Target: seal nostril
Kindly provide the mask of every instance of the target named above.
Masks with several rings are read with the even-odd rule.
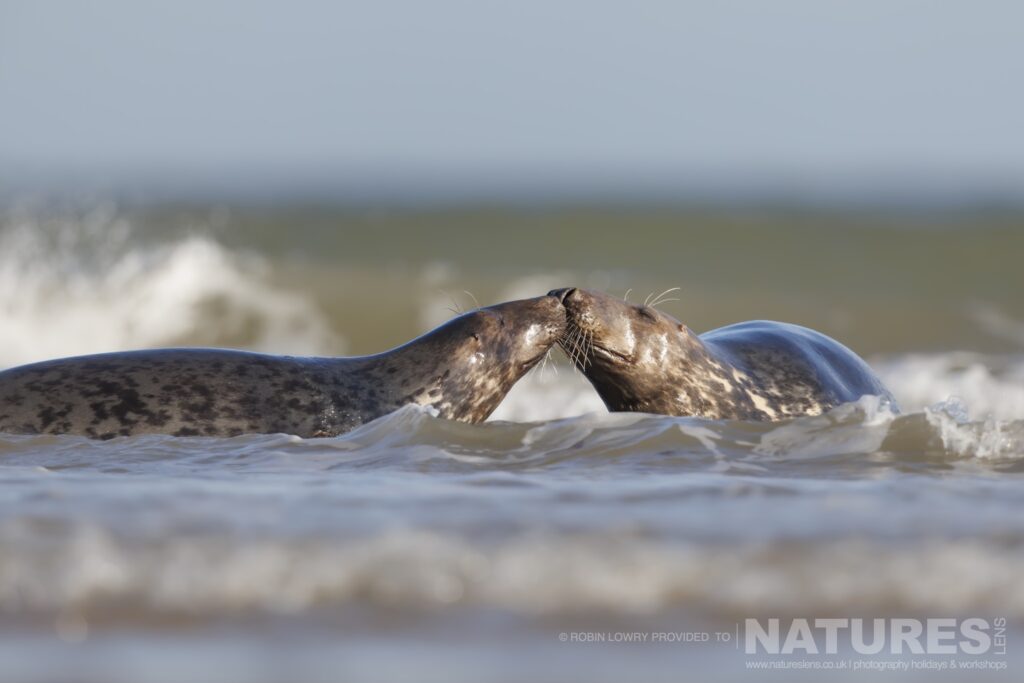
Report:
[[[548,296],[554,297],[564,304],[566,300],[571,294],[575,292],[577,288],[570,287],[568,288],[564,288],[552,290],[548,293]]]

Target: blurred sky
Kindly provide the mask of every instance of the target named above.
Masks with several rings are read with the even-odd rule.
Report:
[[[760,186],[840,192],[891,187],[1024,195],[1024,4],[1020,0],[823,2],[819,0],[618,2],[587,0],[438,0],[353,2],[190,0],[157,3],[131,0],[0,0],[0,178],[10,186],[54,183],[212,183],[228,190],[262,182],[339,184],[358,189],[510,187],[537,188],[633,187],[717,189]]]

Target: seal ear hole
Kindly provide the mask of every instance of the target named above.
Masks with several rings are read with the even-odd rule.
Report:
[[[470,335],[476,342],[480,342],[480,336],[476,333],[471,333],[471,335]]]

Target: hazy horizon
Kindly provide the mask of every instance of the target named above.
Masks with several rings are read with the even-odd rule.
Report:
[[[677,199],[748,200],[760,196],[807,201],[1019,201],[1024,195],[1024,94],[1019,87],[1024,7],[1012,2],[946,3],[868,1],[844,6],[811,2],[617,5],[529,0],[513,5],[446,0],[425,5],[410,2],[278,5],[218,0],[143,7],[125,0],[40,3],[11,0],[0,6],[0,101],[6,104],[0,132],[0,196],[34,192],[93,191],[158,197],[258,197],[410,200]]]

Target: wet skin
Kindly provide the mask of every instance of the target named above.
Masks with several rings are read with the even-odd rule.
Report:
[[[516,381],[535,365],[564,333],[565,311],[557,298],[548,296],[496,305],[467,313],[400,347],[372,356],[346,358],[277,356],[222,349],[162,349],[92,355],[34,363],[0,372],[0,432],[28,434],[78,434],[101,439],[148,433],[184,436],[232,436],[247,433],[289,433],[305,437],[337,435],[411,403],[434,408],[442,418],[474,423],[486,420]]]
[[[698,336],[677,320],[653,307],[638,305],[595,291],[567,288],[548,293],[564,302],[568,326],[560,345],[595,388],[609,410],[711,418],[774,421],[802,415],[816,415],[842,403],[854,401],[865,395],[878,395],[896,407],[891,395],[867,364],[851,350],[820,332],[791,324],[768,321],[750,321],[717,329]]]

